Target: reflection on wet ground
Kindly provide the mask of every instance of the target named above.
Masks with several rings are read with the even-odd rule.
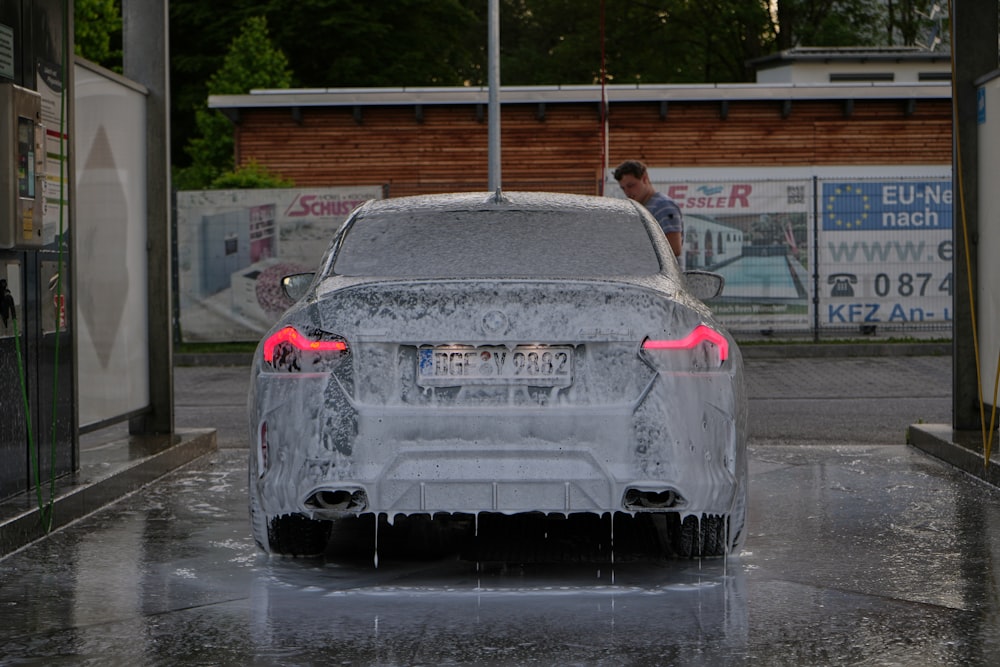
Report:
[[[477,563],[450,557],[416,561],[383,550],[380,562],[268,559],[257,552],[247,525],[245,450],[222,450],[0,562],[0,664],[368,664],[391,665],[447,664],[880,665],[985,665],[1000,662],[1000,584],[994,575],[1000,562],[1000,492],[905,446],[754,446],[751,458],[751,523],[746,548],[739,558],[702,562],[635,558],[615,563]]]

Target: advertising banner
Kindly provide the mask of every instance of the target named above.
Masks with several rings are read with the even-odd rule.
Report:
[[[710,303],[713,312],[732,330],[802,330],[811,327],[811,268],[813,183],[811,179],[667,181],[658,178],[657,170],[651,168],[650,176],[655,188],[671,197],[681,208],[684,217],[683,268],[708,270],[721,274],[726,280],[724,293]],[[623,196],[612,178],[605,192]]]
[[[282,291],[280,281],[285,275],[315,270],[333,235],[352,210],[365,201],[382,197],[382,186],[295,189],[190,191],[177,193],[177,232],[178,278],[181,339],[186,342],[256,341],[292,303]]]
[[[62,96],[65,83],[61,66],[41,61],[37,63],[37,89],[41,96],[41,119],[45,129],[46,141],[45,180],[44,178],[43,241],[46,245],[53,243],[59,234],[68,230],[70,218],[68,214],[68,186],[67,151],[71,138],[68,131],[69,125],[65,117]]]
[[[952,321],[952,189],[950,179],[822,180],[818,184],[821,196],[818,241],[819,296],[820,302],[819,327],[902,325]]]

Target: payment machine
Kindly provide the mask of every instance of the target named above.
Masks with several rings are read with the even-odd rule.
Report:
[[[0,248],[29,248],[43,246],[45,167],[45,129],[41,122],[41,99],[40,94],[12,83],[0,83]]]
[[[75,420],[76,413],[72,266],[74,257],[71,232],[69,184],[73,179],[71,155],[72,38],[65,33],[72,4],[56,0],[0,0],[0,503],[29,490],[51,491],[55,480],[78,469],[78,433]]]

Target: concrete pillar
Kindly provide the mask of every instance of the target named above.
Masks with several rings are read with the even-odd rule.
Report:
[[[149,344],[150,412],[130,420],[130,432],[134,434],[169,433],[174,432],[172,339],[173,331],[171,306],[172,298],[171,194],[170,173],[168,0],[122,0],[124,76],[148,88],[147,114],[147,197]]]
[[[970,276],[974,295],[977,278],[978,220],[978,142],[977,87],[974,82],[997,68],[998,0],[952,0],[952,51],[954,64],[953,97],[954,101],[953,128],[954,145],[953,166],[953,191],[956,196],[954,227],[955,249],[953,291],[954,322],[953,327],[954,368],[953,389],[953,429],[980,431],[979,393],[971,311]],[[965,231],[962,216],[963,208],[965,215]]]

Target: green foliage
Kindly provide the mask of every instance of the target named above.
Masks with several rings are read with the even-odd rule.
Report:
[[[696,0],[675,0],[664,4],[653,20],[642,16],[632,16],[628,22],[617,24],[609,41],[621,63],[608,58],[610,71],[616,75],[615,83],[687,83],[752,81],[754,74],[746,65],[747,61],[773,50],[773,35],[768,31],[769,23],[766,1],[733,0],[728,2],[700,2]],[[633,36],[646,21],[650,24],[650,34],[642,44],[643,49],[636,51]]]
[[[390,2],[357,2],[353,0],[300,0],[293,3],[271,0],[265,4],[267,15],[275,18],[275,39],[296,66],[296,71],[305,85],[338,87],[365,86],[448,86],[463,85],[470,62],[479,60],[485,49],[485,26],[480,31],[480,21],[487,3],[482,0],[394,0]]]
[[[933,0],[890,0],[887,4],[885,20],[886,31],[885,40],[888,45],[922,45],[927,47],[932,44],[935,36],[940,39],[942,44],[949,45],[949,34],[947,18],[948,4]]]
[[[293,187],[294,183],[291,179],[285,178],[271,172],[253,160],[246,163],[229,172],[222,173],[211,182],[210,189],[247,189],[286,188]]]
[[[122,21],[120,10],[120,0],[74,0],[74,26],[75,54],[120,73],[122,69],[122,56],[121,43]]]
[[[177,190],[196,190],[207,189],[211,182],[220,175],[220,170],[216,167],[202,163],[193,163],[189,165],[181,167],[176,165],[172,165],[172,187]]]
[[[289,88],[292,77],[287,58],[281,50],[274,47],[269,37],[266,19],[258,15],[245,20],[238,36],[232,41],[220,68],[208,78],[207,94],[244,94],[255,88]],[[221,112],[207,108],[205,99],[195,111],[196,135],[191,137],[185,149],[191,160],[190,166],[175,171],[174,179],[177,189],[207,189],[218,178],[228,172],[233,172],[233,125]],[[253,179],[248,176],[246,182]]]
[[[254,16],[244,21],[239,35],[232,41],[221,68],[210,77],[208,83],[208,93],[213,94],[239,94],[248,92],[253,88],[286,88],[291,85],[292,74],[288,66],[288,59],[282,51],[274,46],[269,35],[267,20],[262,16]]]
[[[873,46],[881,43],[885,24],[884,3],[879,0],[777,0],[777,43],[779,50],[799,46],[822,47],[845,46]]]
[[[935,0],[777,0],[777,22],[774,27],[779,50],[796,46],[829,47],[876,46],[912,46],[930,43],[932,31],[938,24],[938,18],[929,19]],[[946,38],[946,34],[939,34],[942,39]]]

